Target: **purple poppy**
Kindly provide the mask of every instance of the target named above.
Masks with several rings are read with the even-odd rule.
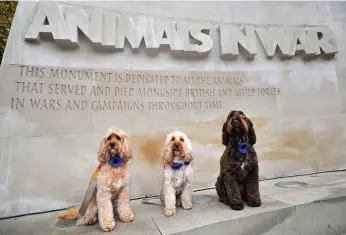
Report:
[[[110,165],[115,168],[121,166],[123,162],[123,159],[118,155],[111,157],[108,162],[109,164]]]
[[[177,170],[179,170],[183,165],[183,163],[172,163],[171,165],[172,169]],[[189,162],[184,162],[184,165],[187,166],[191,163]]]
[[[171,165],[172,169],[177,170],[179,170],[182,166],[184,164],[180,163],[172,163]]]
[[[238,151],[243,154],[246,154],[248,152],[249,146],[247,143],[239,143],[238,146]]]

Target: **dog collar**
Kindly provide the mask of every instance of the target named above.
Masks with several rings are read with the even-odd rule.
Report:
[[[122,165],[123,161],[123,159],[118,155],[116,155],[112,157],[108,160],[108,164],[113,167],[116,168]]]
[[[173,163],[171,164],[171,168],[175,170],[179,170],[183,165],[183,163],[186,167],[187,166],[191,163],[189,162],[186,162],[182,163]]]
[[[250,147],[247,143],[248,139],[248,137],[247,133],[245,134],[244,134],[238,144],[238,152],[242,153],[243,154],[247,154]],[[242,141],[243,139],[243,143]]]

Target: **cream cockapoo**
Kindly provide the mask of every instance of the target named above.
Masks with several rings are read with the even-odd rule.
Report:
[[[165,216],[172,216],[176,210],[176,206],[181,206],[185,209],[192,209],[192,191],[193,169],[190,163],[193,159],[191,142],[185,133],[179,131],[175,131],[167,135],[165,142],[165,146],[163,154],[164,165],[163,184],[161,192],[161,200],[165,206]]]

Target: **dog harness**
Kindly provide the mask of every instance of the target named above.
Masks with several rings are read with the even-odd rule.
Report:
[[[100,163],[94,172],[91,179],[83,201],[79,210],[79,214],[82,216],[84,216],[87,209],[89,205],[89,203],[93,194],[96,189],[98,175],[101,169],[102,164]],[[108,160],[108,164],[113,167],[115,168],[121,166],[123,162],[123,160],[119,155],[115,155]]]

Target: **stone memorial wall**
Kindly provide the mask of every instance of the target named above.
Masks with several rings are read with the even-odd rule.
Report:
[[[261,180],[323,171],[344,169],[346,165],[345,155],[346,145],[346,68],[346,48],[342,43],[346,38],[345,17],[339,9],[346,9],[346,3],[260,3],[256,2],[251,9],[239,2],[198,3],[199,12],[193,10],[197,3],[188,2],[176,3],[139,2],[134,5],[129,2],[116,3],[88,2],[82,3],[70,2],[48,3],[66,13],[63,9],[73,8],[75,12],[84,11],[88,15],[88,9],[100,9],[124,16],[149,18],[155,20],[169,20],[187,24],[209,23],[212,48],[207,54],[172,54],[166,47],[153,54],[141,47],[136,51],[131,50],[130,42],[126,43],[122,51],[105,51],[95,47],[95,43],[86,39],[91,33],[68,39],[70,43],[77,40],[79,47],[61,47],[61,41],[42,37],[33,42],[34,36],[32,25],[36,16],[42,14],[42,3],[20,1],[0,70],[0,217],[4,217],[63,208],[81,202],[93,171],[97,165],[96,151],[100,140],[110,126],[120,127],[130,134],[134,157],[130,164],[131,198],[158,194],[161,186],[162,168],[161,155],[164,141],[167,133],[178,129],[186,133],[192,142],[195,159],[193,166],[195,170],[194,189],[214,186],[219,168],[219,160],[224,148],[221,143],[221,128],[230,110],[241,109],[253,120],[258,138],[256,149],[259,155]],[[267,28],[275,22],[275,28],[293,28],[292,24],[311,29],[323,29],[331,39],[327,42],[320,39],[311,44],[302,39],[296,49],[302,51],[315,50],[314,45],[332,55],[327,58],[323,57],[326,53],[310,58],[299,55],[289,59],[276,56],[268,58],[273,45],[266,44],[261,46],[265,37],[257,37],[255,44],[243,38],[243,47],[239,46],[238,58],[224,58],[217,31],[219,25],[225,29],[240,24],[257,28]],[[277,40],[278,47],[289,54],[294,50],[288,46],[291,40]],[[234,56],[237,50],[232,43],[223,47]],[[286,11],[279,16],[274,14],[282,9],[280,4],[284,4]],[[255,54],[251,59],[243,54],[247,51]],[[214,10],[212,14],[205,11],[212,6]],[[87,30],[84,24],[80,30]],[[229,34],[226,41],[234,34]]]

